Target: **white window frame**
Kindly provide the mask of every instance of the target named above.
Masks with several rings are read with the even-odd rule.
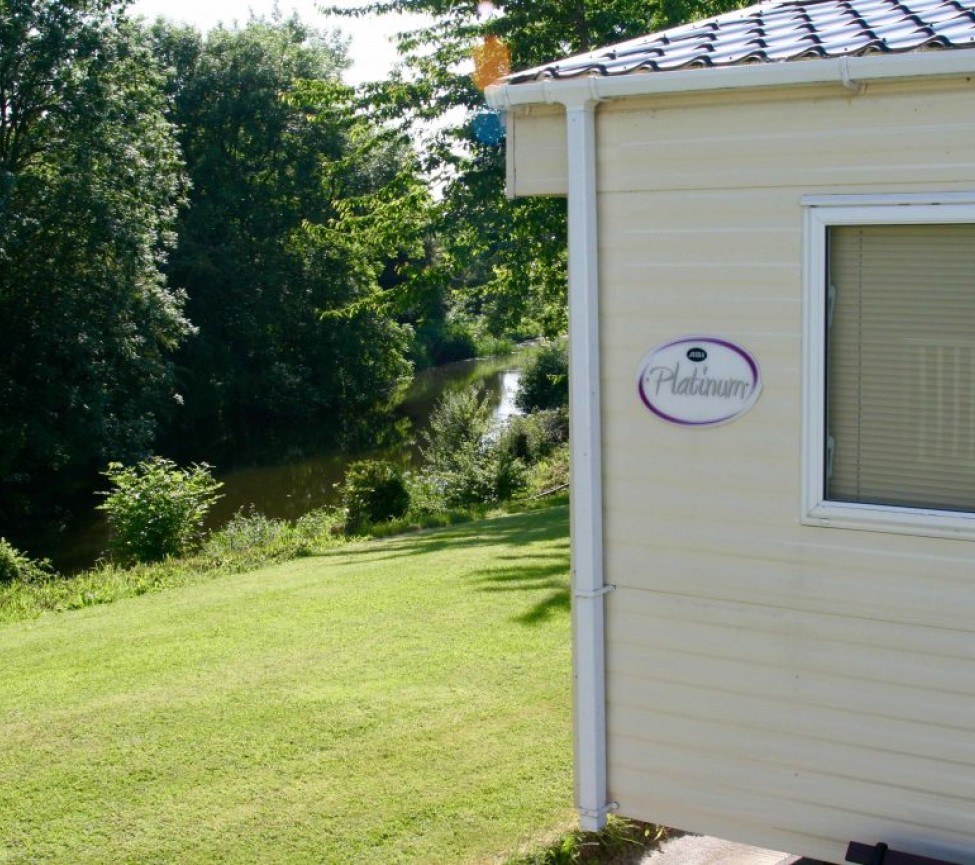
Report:
[[[829,301],[828,282],[827,236],[830,226],[975,223],[975,192],[922,195],[854,195],[808,196],[801,200],[804,210],[802,483],[801,522],[805,525],[867,530],[925,536],[975,539],[975,510],[968,512],[834,501],[826,498],[826,332]]]

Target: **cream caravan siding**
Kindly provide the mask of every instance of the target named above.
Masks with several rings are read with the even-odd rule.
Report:
[[[962,862],[975,862],[975,543],[799,525],[802,195],[975,190],[975,85],[960,83],[871,88],[858,97],[841,89],[611,103],[598,109],[606,580],[620,587],[607,597],[609,794],[627,815],[841,863],[852,839]],[[752,412],[725,426],[695,431],[669,426],[647,412],[636,395],[637,369],[649,349],[686,334],[723,335],[748,349],[760,362],[765,390]]]
[[[565,111],[559,106],[532,107],[507,113],[507,193],[509,197],[530,196],[564,196],[567,192],[567,156]]]

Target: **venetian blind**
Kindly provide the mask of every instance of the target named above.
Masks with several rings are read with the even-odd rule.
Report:
[[[832,306],[827,331],[827,498],[831,500],[953,510],[975,511],[975,225],[969,224],[831,227],[828,242]]]

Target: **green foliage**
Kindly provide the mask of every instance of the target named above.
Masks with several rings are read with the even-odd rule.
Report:
[[[570,447],[566,444],[558,447],[530,466],[523,495],[528,499],[546,496],[566,491],[570,482]]]
[[[415,336],[412,352],[417,368],[426,368],[475,357],[479,355],[477,334],[470,320],[450,320],[444,309],[444,314],[432,314],[418,321],[415,327]]]
[[[548,456],[557,448],[568,443],[569,435],[569,417],[567,408],[558,408],[538,411],[528,415],[512,417],[500,437],[504,445],[513,451],[514,455],[526,464],[531,465]]]
[[[369,84],[360,95],[369,110],[391,122],[411,126],[417,138],[433,127],[441,130],[426,146],[427,170],[441,182],[443,194],[432,220],[433,253],[416,276],[413,289],[422,296],[436,295],[468,313],[483,318],[494,333],[520,332],[553,336],[566,331],[566,211],[564,199],[533,198],[510,201],[504,196],[505,146],[479,140],[473,127],[486,102],[468,71],[474,50],[489,36],[497,37],[510,53],[511,70],[521,70],[604,45],[613,44],[702,16],[745,5],[747,0],[513,0],[495,4],[502,14],[483,16],[480,4],[466,0],[376,0],[353,6],[332,6],[325,10],[336,15],[422,13],[434,19],[429,25],[401,34],[397,43],[404,68],[386,81]]]
[[[48,570],[45,563],[35,563],[44,570],[31,576],[32,582],[0,582],[0,623],[33,619],[43,612],[58,612],[112,603],[118,600],[208,581],[222,575],[237,574],[272,564],[303,557],[333,548],[346,542],[341,533],[342,513],[333,509],[311,511],[294,522],[270,519],[260,514],[239,513],[224,527],[210,534],[199,552],[192,556],[126,566],[106,562],[78,575],[62,577]]]
[[[258,512],[238,511],[226,525],[208,535],[202,547],[203,556],[222,566],[232,564],[240,568],[253,568],[274,562],[289,560],[309,555],[315,551],[334,545],[333,537],[337,534],[342,523],[342,514],[334,509],[317,509],[306,514],[294,522],[270,518]]]
[[[53,575],[50,564],[47,560],[35,560],[18,550],[4,538],[0,536],[0,584],[13,582],[34,583],[50,579]]]
[[[410,496],[400,467],[387,461],[374,460],[352,462],[348,467],[342,486],[342,500],[346,513],[345,533],[352,535],[359,533],[368,526],[404,516],[410,508]]]
[[[516,398],[516,404],[522,411],[531,412],[548,409],[569,408],[567,341],[562,339],[545,344],[528,361],[520,379],[520,388]]]
[[[156,51],[168,67],[173,112],[193,185],[178,225],[179,242],[166,271],[189,292],[188,312],[200,332],[181,352],[186,429],[215,428],[238,437],[255,425],[313,423],[332,434],[369,423],[370,416],[392,404],[412,371],[407,359],[411,332],[383,308],[383,281],[396,281],[397,267],[411,256],[422,254],[421,222],[428,197],[404,140],[383,134],[367,116],[355,114],[351,92],[338,78],[347,61],[344,45],[333,35],[318,34],[294,19],[252,20],[242,29],[216,28],[204,39],[194,32],[159,23],[151,30]]]
[[[464,391],[447,392],[434,409],[421,451],[425,464],[423,470],[413,479],[410,491],[417,510],[434,510],[506,501],[523,485],[524,466],[501,436],[494,434],[491,407],[475,387]]]
[[[568,832],[542,848],[510,858],[503,865],[634,865],[645,860],[647,852],[657,846],[666,836],[668,830],[655,825],[610,816],[606,827],[598,832],[588,832],[578,829]]]
[[[65,487],[83,482],[109,459],[134,459],[146,452],[162,421],[176,405],[171,354],[192,330],[183,313],[184,296],[166,285],[160,270],[185,184],[177,143],[163,112],[165,104],[159,73],[140,32],[115,13],[119,3],[103,0],[4,0],[0,5],[0,341],[0,518],[12,520],[38,510],[47,489],[52,500],[64,495]]]
[[[106,511],[111,532],[111,552],[121,564],[158,561],[186,553],[199,538],[204,518],[212,505],[219,497],[216,492],[223,484],[213,479],[209,466],[200,463],[189,468],[179,468],[172,461],[159,457],[153,457],[134,466],[126,466],[116,462],[110,463],[104,474],[113,485],[113,489],[104,494],[107,499],[97,508]]]

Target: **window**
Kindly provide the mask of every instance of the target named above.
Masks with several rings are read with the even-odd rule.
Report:
[[[804,485],[803,519],[808,523],[947,536],[975,535],[975,196],[947,195],[939,197],[835,197],[806,199]]]

